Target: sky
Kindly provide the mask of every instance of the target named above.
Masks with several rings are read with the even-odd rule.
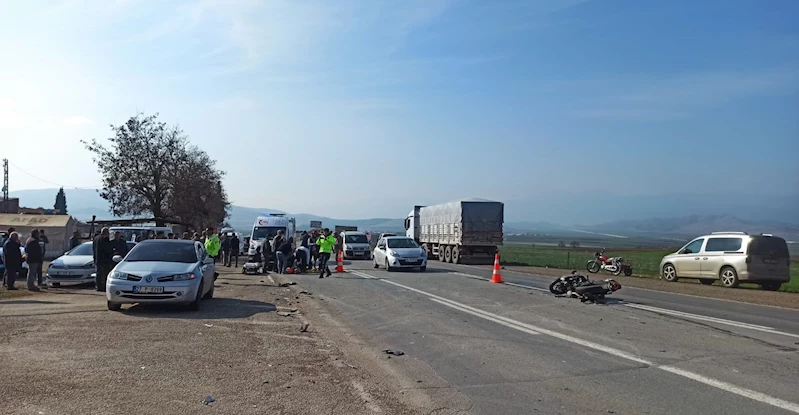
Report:
[[[138,113],[159,113],[162,121],[178,125],[227,172],[224,183],[233,204],[334,217],[401,217],[415,204],[433,204],[470,196],[514,202],[603,191],[627,198],[729,192],[751,198],[799,193],[799,14],[799,1],[513,0],[203,0],[181,1],[110,0],[0,1],[0,156],[10,160],[10,189],[101,187],[101,177],[80,140],[106,139],[115,125]]]

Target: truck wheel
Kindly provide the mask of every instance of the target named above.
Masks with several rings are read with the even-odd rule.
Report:
[[[451,248],[450,246],[446,246],[444,253],[444,257],[445,261],[443,262],[451,262],[452,258],[451,255],[452,253]]]
[[[445,250],[445,246],[441,245],[439,245],[438,250],[438,258],[440,262],[445,262],[445,256],[444,252]]]
[[[456,246],[454,246],[451,251],[451,262],[454,264],[458,264],[460,261],[459,252],[459,248]]]

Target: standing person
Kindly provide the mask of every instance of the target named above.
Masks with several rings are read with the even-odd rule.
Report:
[[[195,232],[192,237],[192,240],[196,242],[200,242],[201,240],[200,234],[196,232]]]
[[[189,236],[189,232],[183,232],[181,238],[181,239],[185,240],[189,240],[190,239]]]
[[[319,269],[320,273],[319,278],[323,278],[325,276],[330,277],[332,273],[329,268],[328,263],[333,252],[333,248],[336,243],[336,238],[331,233],[329,229],[325,228],[322,235],[317,241],[317,245],[319,245]]]
[[[42,257],[43,259],[46,255],[47,251],[47,246],[50,242],[48,237],[45,234],[45,230],[40,228],[39,233],[39,240],[41,247]]]
[[[287,260],[293,251],[292,246],[293,242],[293,238],[289,237],[289,238],[280,244],[276,251],[277,259],[277,266],[278,274],[283,274],[287,266]]]
[[[223,266],[230,266],[231,243],[230,239],[226,234],[222,234],[221,242],[221,246],[222,258]]]
[[[42,248],[43,244],[40,243],[39,231],[34,228],[26,242],[25,247],[29,269],[27,277],[27,289],[30,291],[39,291],[41,290],[34,285],[37,283],[41,286],[42,282],[42,278],[41,274],[42,270],[43,255]]]
[[[94,261],[96,268],[95,289],[100,292],[105,292],[107,277],[113,266],[114,247],[109,237],[110,232],[108,227],[103,227],[99,236],[96,237],[93,243],[93,251]]]
[[[114,254],[119,255],[123,257],[127,254],[128,250],[127,243],[122,237],[122,232],[116,231],[113,238],[112,243],[114,250]]]
[[[216,263],[218,258],[221,246],[220,240],[212,227],[209,227],[206,231],[206,236],[204,244],[206,251],[210,257],[214,258],[214,263]]]
[[[301,238],[301,246],[306,247],[304,248],[309,248],[310,238],[310,234],[306,231],[302,231]]]
[[[169,232],[166,239],[175,239],[175,234],[171,232]]]
[[[19,272],[22,268],[23,261],[21,250],[21,245],[19,241],[19,233],[11,231],[3,246],[3,261],[6,269],[5,282],[8,290],[18,290],[15,286],[16,279]],[[12,228],[8,230],[14,230]]]
[[[71,250],[81,244],[79,231],[75,230],[69,240],[69,250]]]
[[[316,242],[319,235],[318,230],[314,229],[311,233],[309,240],[310,259],[309,263],[309,267],[315,271],[317,267],[316,263],[319,257],[319,246]]]
[[[238,259],[241,250],[240,241],[237,235],[234,233],[230,239],[231,253],[235,260],[235,267],[239,266],[238,265]],[[229,258],[228,265],[229,267],[231,262]]]

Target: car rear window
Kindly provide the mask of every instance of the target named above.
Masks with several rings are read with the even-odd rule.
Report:
[[[742,238],[709,238],[705,247],[706,252],[735,252],[741,250],[742,242]]]
[[[124,260],[128,262],[141,262],[146,261],[165,262],[194,263],[198,261],[194,244],[186,243],[162,242],[148,242],[137,244],[131,251]]]
[[[754,236],[749,244],[749,254],[752,255],[764,256],[782,259],[790,256],[787,244],[785,240],[779,237]]]

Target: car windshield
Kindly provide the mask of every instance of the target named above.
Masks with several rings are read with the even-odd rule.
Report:
[[[368,243],[368,238],[364,235],[355,234],[353,235],[345,235],[345,242],[348,243],[360,243],[364,244]]]
[[[766,256],[780,259],[789,258],[790,256],[787,244],[784,239],[777,237],[755,236],[751,240],[749,246],[749,253],[752,255]]]
[[[259,241],[265,239],[270,240],[274,238],[278,231],[283,230],[285,231],[285,228],[281,227],[256,227],[253,231],[252,239]]]
[[[67,255],[72,256],[92,256],[93,254],[92,247],[92,243],[85,243],[80,245],[79,245],[69,252]]]
[[[138,262],[149,261],[164,262],[193,263],[198,262],[196,250],[193,244],[185,243],[163,242],[149,242],[138,244],[127,256],[125,262]]]
[[[417,248],[418,246],[414,240],[409,238],[399,238],[395,239],[387,239],[387,243],[389,248]]]

